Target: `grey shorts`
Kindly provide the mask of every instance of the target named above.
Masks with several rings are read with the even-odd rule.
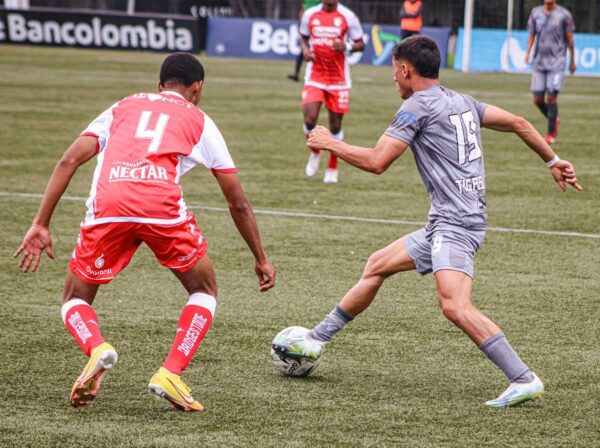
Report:
[[[449,225],[437,225],[434,229],[422,228],[406,236],[406,248],[415,265],[418,272],[423,275],[443,269],[454,270],[463,272],[472,278],[474,271],[474,257],[485,237],[485,230],[468,230],[461,227]]]
[[[534,69],[532,74],[531,89],[532,92],[560,92],[564,86],[564,79],[565,75],[564,71],[539,71]]]

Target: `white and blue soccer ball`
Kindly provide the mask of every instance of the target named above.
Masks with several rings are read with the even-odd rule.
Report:
[[[277,334],[272,342],[271,351],[271,360],[278,370],[284,375],[298,377],[305,377],[311,374],[319,365],[323,345],[307,337],[309,330],[305,327],[293,326],[284,329]]]

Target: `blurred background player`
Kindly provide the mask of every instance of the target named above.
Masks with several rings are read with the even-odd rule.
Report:
[[[190,362],[212,322],[216,306],[217,287],[213,266],[207,251],[207,245],[192,213],[188,211],[179,182],[179,177],[200,163],[211,169],[229,205],[232,218],[255,258],[255,269],[261,291],[266,291],[275,284],[275,272],[263,251],[253,211],[242,190],[235,166],[222,136],[214,122],[197,107],[202,91],[205,69],[191,53],[174,53],[165,59],[160,70],[159,93],[137,93],[120,100],[95,119],[67,150],[56,166],[32,225],[14,256],[23,254],[18,266],[25,272],[37,269],[43,250],[54,259],[49,226],[53,211],[79,166],[97,156],[97,164],[87,205],[88,209],[80,230],[64,286],[62,316],[67,329],[90,359],[71,390],[70,403],[81,410],[92,402],[106,373],[117,362],[117,351],[103,339],[92,304],[100,285],[110,282],[127,265],[141,243],[146,243],[163,266],[168,267],[181,282],[189,295],[189,299],[181,314],[174,342],[164,364],[150,380],[149,391],[170,401],[177,410],[202,411],[202,405],[192,397],[190,388],[181,380],[180,375]]]
[[[349,92],[351,88],[350,69],[345,53],[364,50],[363,32],[360,22],[355,14],[336,0],[325,0],[320,4],[308,9],[303,14],[300,27],[301,43],[304,59],[308,61],[305,73],[305,84],[302,94],[302,101],[304,120],[304,132],[306,137],[317,124],[321,104],[324,103],[329,115],[329,128],[336,139],[343,140],[342,121],[343,117],[349,110]],[[331,154],[324,178],[324,183],[338,183],[338,170],[337,157]],[[310,177],[315,175],[319,167],[321,152],[315,149],[311,153],[305,169],[306,175]]]
[[[294,73],[289,75],[288,74],[288,78],[295,81],[299,81],[299,76],[303,60],[304,60],[304,56],[301,50],[296,58],[295,63]],[[321,3],[321,0],[302,0],[300,4],[299,13],[298,12],[299,21],[301,21],[304,11],[308,9]]]
[[[548,127],[545,137],[546,143],[553,144],[557,136],[560,122],[558,111],[557,96],[564,86],[567,46],[570,52],[570,59],[569,70],[572,75],[576,70],[573,35],[575,27],[571,14],[567,9],[557,4],[556,0],[544,0],[543,5],[533,8],[527,26],[529,33],[528,46],[525,58],[525,63],[529,64],[532,49],[535,41],[535,49],[533,57],[533,70],[531,87],[534,103],[548,120]]]
[[[439,84],[440,52],[434,41],[425,36],[408,37],[393,49],[394,80],[404,102],[390,125],[373,149],[354,146],[336,140],[328,130],[318,125],[306,141],[310,148],[330,150],[347,162],[363,170],[379,174],[383,172],[410,147],[431,200],[428,225],[393,242],[370,256],[360,280],[323,321],[312,329],[305,340],[305,355],[314,358],[319,356],[323,346],[342,328],[371,304],[386,278],[399,272],[415,270],[422,274],[434,273],[440,306],[444,316],[458,327],[504,372],[510,383],[508,389],[496,399],[485,402],[488,406],[505,407],[536,398],[543,392],[543,384],[515,352],[498,326],[474,307],[471,298],[475,255],[485,237],[487,222],[484,167],[480,128],[516,133],[544,161],[555,181],[565,190],[568,184],[580,190],[572,165],[558,157],[529,122],[497,107],[480,103],[473,98],[445,88]]]
[[[420,33],[423,25],[423,5],[421,0],[405,0],[401,7],[400,14],[401,40]]]

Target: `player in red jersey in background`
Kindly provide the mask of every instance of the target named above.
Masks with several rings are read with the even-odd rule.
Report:
[[[302,92],[302,102],[304,118],[304,131],[306,138],[317,123],[322,102],[329,111],[329,129],[336,139],[343,140],[342,121],[343,117],[349,110],[349,92],[351,88],[350,70],[346,52],[362,51],[365,47],[362,28],[359,20],[355,14],[336,0],[324,0],[322,3],[306,10],[303,14],[300,27],[301,43],[304,58],[308,61],[305,73],[305,86]],[[338,183],[337,156],[331,154],[324,178],[325,183]],[[306,175],[310,177],[315,175],[319,167],[321,151],[312,149],[305,171]]]
[[[36,270],[43,252],[54,259],[49,225],[54,210],[77,168],[97,155],[97,162],[87,207],[64,286],[62,316],[66,327],[90,359],[71,390],[70,403],[80,410],[92,402],[106,373],[117,362],[117,351],[103,339],[92,304],[100,285],[110,282],[126,266],[142,241],[148,245],[160,263],[171,270],[188,292],[189,299],[181,314],[174,343],[163,365],[150,381],[149,391],[170,401],[177,410],[202,411],[202,405],[192,397],[190,388],[181,380],[180,374],[187,367],[211,324],[215,312],[217,290],[215,274],[205,241],[192,214],[187,209],[179,182],[181,176],[199,163],[211,169],[229,205],[231,216],[254,256],[260,291],[266,291],[275,285],[275,271],[264,253],[253,211],[241,187],[235,166],[222,136],[213,121],[197,107],[202,91],[205,69],[191,53],[174,53],[166,58],[161,67],[158,93],[137,93],[117,102],[95,119],[67,150],[56,166],[32,225],[14,256],[23,254],[18,266],[25,272]]]

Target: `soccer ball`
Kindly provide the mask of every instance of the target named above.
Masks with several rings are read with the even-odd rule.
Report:
[[[312,353],[312,357],[306,356],[307,352],[306,347],[311,344],[311,341],[307,341],[306,336],[309,330],[303,327],[294,326],[286,328],[278,333],[273,340],[271,348],[271,359],[273,363],[282,374],[287,376],[302,377],[306,377],[318,367],[319,363],[320,347],[318,353]]]

